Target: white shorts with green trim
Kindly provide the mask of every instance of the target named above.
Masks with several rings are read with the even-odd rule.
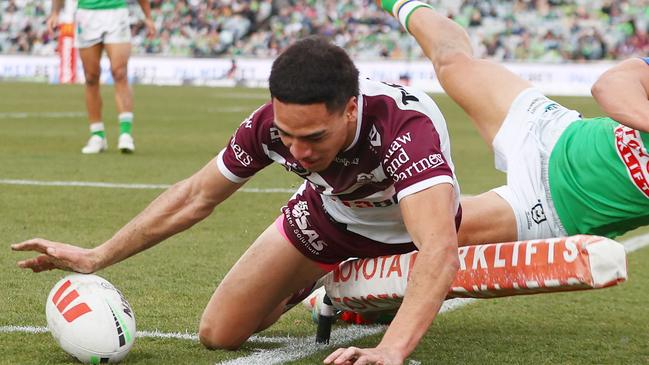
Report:
[[[87,9],[77,9],[75,16],[75,47],[80,48],[87,48],[97,44],[110,44],[131,43],[131,34],[128,10],[127,8],[118,8],[116,9],[99,9],[95,10]]]
[[[521,92],[513,102],[505,119],[493,142],[496,168],[507,174],[507,185],[492,189],[512,207],[517,221],[518,240],[540,239],[566,236],[567,234],[556,213],[550,194],[548,176],[548,163],[551,151],[566,127],[574,121],[581,119],[581,115],[577,112],[566,108],[544,96],[539,90],[531,88]]]

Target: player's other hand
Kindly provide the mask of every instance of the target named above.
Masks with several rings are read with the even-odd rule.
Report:
[[[82,248],[62,243],[50,241],[40,238],[34,238],[23,242],[11,245],[12,251],[33,251],[41,253],[37,257],[16,262],[18,267],[26,269],[30,269],[34,272],[40,272],[54,269],[58,269],[83,273],[91,273],[95,271],[99,268],[99,260],[95,250]]]
[[[345,365],[402,365],[404,360],[400,352],[396,350],[392,350],[388,348],[374,348],[364,349],[353,347],[349,347],[347,348],[340,348],[333,352],[324,360],[324,364]]]
[[[54,30],[58,27],[59,19],[59,15],[55,13],[53,13],[47,18],[46,23],[47,29],[50,36],[54,36]]]
[[[156,28],[153,19],[149,18],[145,18],[144,21],[147,31],[147,36],[148,38],[152,38],[155,36],[156,32]]]

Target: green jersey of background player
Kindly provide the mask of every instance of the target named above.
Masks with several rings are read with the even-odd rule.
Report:
[[[460,244],[512,241],[580,234],[591,234],[615,237],[635,228],[649,224],[649,58],[626,60],[601,75],[592,89],[593,97],[609,117],[586,119],[544,96],[529,83],[496,63],[473,58],[470,43],[465,31],[429,6],[418,1],[383,0],[381,6],[394,15],[415,38],[433,64],[442,87],[470,116],[484,140],[495,150],[497,167],[507,173],[507,185],[477,196],[463,199],[463,216],[459,239]]]
[[[126,0],[78,0],[77,7],[81,9],[107,9],[126,8],[127,6]]]

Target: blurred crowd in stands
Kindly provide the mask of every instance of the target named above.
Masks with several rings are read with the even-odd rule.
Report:
[[[210,57],[273,57],[294,40],[312,34],[320,34],[328,37],[345,49],[357,60],[398,59],[420,59],[423,55],[412,39],[404,33],[397,22],[379,9],[372,0],[151,0],[152,14],[159,32],[155,38],[147,39],[141,12],[135,0],[128,0],[131,16],[134,54],[144,55]],[[433,6],[466,28],[480,56],[501,60],[552,62],[615,59],[649,55],[649,0],[426,0]],[[49,35],[44,24],[51,7],[51,0],[0,0],[0,54],[52,55],[57,51],[56,35]]]

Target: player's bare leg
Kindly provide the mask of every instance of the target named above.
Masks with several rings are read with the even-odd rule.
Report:
[[[90,47],[79,49],[79,54],[82,62],[85,78],[85,97],[89,123],[99,122],[102,121],[102,116],[101,112],[102,106],[102,100],[100,92],[100,73],[101,75],[100,61],[103,49],[103,44],[97,44]]]
[[[463,211],[462,221],[458,233],[458,245],[463,246],[497,242],[512,242],[518,240],[518,236],[516,219],[510,205],[495,192],[491,191],[472,197],[463,197],[461,200]],[[489,220],[484,218],[489,216]]]
[[[207,348],[236,349],[254,333],[267,327],[279,318],[283,310],[284,302],[295,292],[311,284],[326,273],[313,261],[303,255],[285,239],[273,224],[266,230],[244,254],[229,272],[217,288],[205,309],[200,322],[199,335],[201,341]]]
[[[102,100],[100,92],[100,77],[101,71],[100,62],[103,49],[102,43],[85,48],[81,48],[79,51],[83,66],[85,78],[85,98],[91,136],[86,145],[82,149],[82,153],[87,154],[95,154],[106,150],[107,146],[102,118]]]
[[[523,90],[532,86],[529,82],[519,77],[502,66],[489,61],[474,59],[468,35],[459,25],[446,17],[430,9],[422,7],[413,12],[408,23],[410,33],[414,36],[428,58],[432,61],[438,78],[446,93],[463,108],[473,121],[482,137],[490,147],[513,101]]]
[[[133,108],[132,103],[132,92],[128,83],[127,70],[127,66],[131,51],[131,43],[120,43],[118,44],[106,44],[105,47],[111,66],[111,72],[113,77],[115,90],[115,99],[118,113],[128,112],[132,112]]]
[[[125,153],[129,153],[133,152],[135,148],[133,138],[131,134],[133,121],[133,102],[132,91],[128,83],[128,62],[131,51],[131,43],[119,43],[117,44],[107,44],[105,45],[111,66],[111,72],[113,77],[115,90],[115,99],[118,112],[118,118],[120,129],[120,133],[118,141],[118,149]]]

